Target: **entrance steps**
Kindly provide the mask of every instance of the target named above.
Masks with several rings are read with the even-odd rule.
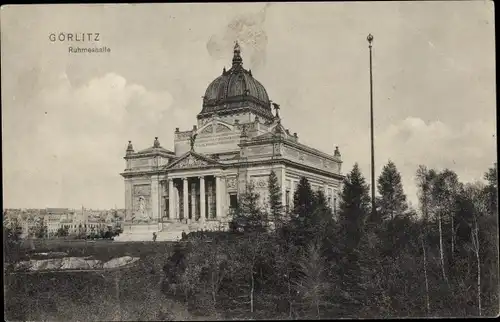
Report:
[[[152,225],[129,225],[125,227],[123,233],[115,237],[113,241],[122,242],[145,241],[153,241],[153,231],[157,236],[156,241],[179,241],[182,237],[182,232],[188,233],[203,230],[207,231],[222,230],[227,230],[227,223],[224,223],[217,220],[207,220],[204,222],[170,221]]]

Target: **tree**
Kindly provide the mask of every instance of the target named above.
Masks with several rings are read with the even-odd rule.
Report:
[[[5,262],[16,261],[20,252],[20,247],[22,231],[22,228],[17,220],[17,219],[6,216],[4,211],[3,239],[4,245]]]
[[[401,180],[401,176],[395,165],[391,160],[383,168],[382,172],[378,179],[377,186],[380,196],[378,200],[377,214],[381,220],[392,219],[396,216],[401,215],[407,211],[408,207]]]
[[[430,212],[432,193],[431,195],[433,180],[437,176],[436,171],[432,169],[428,170],[426,166],[420,165],[416,173],[416,180],[418,192],[417,193],[419,199],[420,209],[422,214],[424,218],[428,218],[430,214],[428,213]]]
[[[300,180],[294,195],[294,207],[291,215],[290,227],[293,232],[293,242],[296,246],[305,248],[311,242],[322,244],[324,240],[332,231],[333,216],[331,210],[328,206],[324,193],[320,190],[316,192],[313,192],[307,178],[303,177]]]
[[[363,276],[361,259],[363,255],[363,251],[359,248],[364,232],[364,225],[370,211],[370,203],[369,188],[356,163],[350,173],[347,174],[344,180],[339,207],[339,215],[336,233],[337,237],[337,243],[332,245],[335,249],[333,258],[336,258],[337,264],[336,276],[342,276],[342,284],[339,291],[340,297],[337,301],[344,303],[342,308],[346,314],[350,315],[352,311],[359,310],[364,306],[363,301],[365,290],[363,284]]]
[[[496,161],[491,169],[490,167],[484,175],[484,179],[487,180],[487,185],[485,188],[487,194],[488,200],[488,213],[493,216],[498,215],[498,207],[497,203],[498,197],[498,182],[497,165]]]
[[[210,240],[203,236],[197,237],[189,238],[189,249],[183,261],[185,266],[177,274],[180,287],[184,292],[186,302],[191,298],[195,300],[198,298],[205,299],[209,299],[208,308],[214,312],[218,304],[218,296],[225,280],[236,273],[233,271],[239,267],[232,263],[236,255],[231,250],[234,246],[218,239]]]
[[[449,221],[451,226],[451,237],[452,257],[454,252],[455,238],[454,238],[456,230],[454,217],[455,213],[456,198],[460,189],[460,184],[457,174],[449,169],[445,169],[436,176],[432,185],[432,199],[431,197],[432,212],[438,225],[439,233],[439,244],[442,273],[443,278],[448,284],[448,279],[445,267],[445,254],[443,236],[443,226],[446,221]]]
[[[66,227],[59,227],[56,233],[57,238],[58,237],[64,237],[68,236],[69,232],[68,233],[68,228]]]
[[[468,184],[464,190],[465,196],[472,206],[473,210],[472,223],[470,224],[471,230],[471,248],[476,258],[477,271],[476,273],[477,289],[476,287],[477,295],[478,316],[482,316],[481,286],[481,262],[480,255],[481,251],[480,232],[479,223],[482,217],[484,217],[488,210],[488,196],[484,192],[484,188],[480,185]]]
[[[33,229],[34,229],[34,234],[36,238],[44,238],[48,237],[48,232],[47,225],[45,225],[43,218],[39,217],[35,217],[36,223]]]
[[[293,212],[299,220],[303,221],[311,214],[314,207],[314,195],[309,182],[306,177],[301,177],[299,181],[296,189],[294,193],[294,205]]]
[[[272,220],[274,221],[275,227],[281,227],[283,218],[282,217],[283,211],[282,198],[281,187],[279,184],[278,179],[274,171],[271,171],[268,181],[269,199],[269,203],[271,215]]]
[[[324,297],[328,288],[328,283],[326,279],[326,269],[325,260],[322,258],[320,246],[311,242],[305,252],[303,252],[298,260],[300,275],[294,283],[299,294],[302,299],[308,302],[308,306],[314,308],[317,318],[320,318],[320,307],[324,301]]]
[[[247,281],[248,288],[250,311],[252,313],[254,312],[254,308],[256,285],[256,277],[258,274],[258,265],[271,245],[268,243],[267,234],[259,231],[253,231],[238,240],[238,245],[239,247],[237,252],[238,256],[238,266],[237,270],[244,275],[243,280]]]
[[[365,181],[365,179],[360,172],[358,164],[356,162],[350,173],[344,179],[339,208],[339,223],[341,228],[341,232],[344,237],[345,247],[349,248],[353,248],[358,244],[361,237],[364,223],[370,211],[370,203],[369,188]]]
[[[260,208],[259,203],[260,195],[255,190],[253,184],[248,184],[245,193],[241,194],[239,199],[237,208],[235,210],[231,224],[232,230],[237,230],[241,229],[245,231],[262,231],[266,230],[268,222],[267,214]]]
[[[294,194],[294,207],[292,213],[291,212],[290,228],[293,232],[293,242],[296,246],[305,247],[310,242],[314,235],[314,214],[316,197],[312,190],[308,180],[304,177],[301,177]]]

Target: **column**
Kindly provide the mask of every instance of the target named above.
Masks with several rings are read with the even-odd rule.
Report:
[[[155,221],[160,221],[160,214],[159,207],[160,209],[159,194],[160,191],[159,186],[159,179],[157,175],[153,175],[151,178],[151,202],[152,220]]]
[[[206,214],[205,205],[205,180],[203,176],[201,176],[199,177],[200,185],[200,222],[205,222],[205,212]]]
[[[295,185],[295,180],[291,179],[290,188],[290,202],[289,206],[291,210],[292,209],[294,204]]]
[[[169,205],[169,219],[175,219],[177,218],[175,208],[175,201],[174,190],[173,179],[171,178],[168,179],[168,183]]]
[[[176,219],[180,219],[180,202],[181,204],[180,195],[180,190],[179,185],[176,185],[174,183],[175,206]]]
[[[215,189],[216,197],[215,195],[216,203],[216,212],[215,216],[216,218],[220,218],[221,216],[221,179],[219,175],[217,175],[215,176],[216,180],[216,185]]]
[[[208,181],[207,183],[208,195],[208,218],[213,218],[212,208],[213,200],[213,185],[212,181]]]
[[[192,182],[190,192],[191,190],[191,218],[192,220],[196,220],[196,183],[193,183]]]
[[[189,206],[188,201],[188,179],[186,178],[182,178],[183,182],[183,218],[184,220],[188,219],[188,209]]]
[[[133,185],[131,179],[127,178],[125,180],[125,216],[124,221],[130,221],[132,216],[133,208]]]
[[[281,171],[281,195],[282,199],[281,204],[284,206],[286,202],[286,175],[285,168],[286,167],[282,166]]]

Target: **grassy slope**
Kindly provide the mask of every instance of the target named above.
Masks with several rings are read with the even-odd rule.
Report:
[[[134,269],[122,272],[119,281],[119,292],[120,300],[117,300],[115,273],[108,273],[103,276],[95,273],[80,273],[23,275],[11,276],[6,280],[5,313],[5,320],[52,320],[63,321],[78,320],[82,321],[109,320],[162,320],[166,319],[185,320],[197,319],[190,315],[183,305],[166,298],[160,291],[160,286],[163,276],[162,268],[171,251],[171,244],[158,242],[132,243],[116,243],[105,241],[90,242],[80,241],[38,241],[35,245],[35,251],[26,249],[28,258],[30,253],[51,251],[66,252],[70,256],[93,256],[97,259],[106,260],[125,255],[141,257],[140,264]],[[208,316],[203,319],[213,319]]]

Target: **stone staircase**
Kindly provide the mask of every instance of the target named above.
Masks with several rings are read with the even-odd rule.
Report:
[[[141,225],[140,224],[136,225],[128,225],[124,227],[124,231],[120,235],[115,237],[113,241],[120,242],[143,241],[153,241],[153,234],[154,232],[158,234],[159,228],[158,224]]]
[[[156,241],[179,241],[182,237],[182,232],[188,233],[201,230],[218,230],[223,227],[227,228],[227,224],[222,225],[217,221],[208,220],[204,222],[180,222],[178,221],[164,222],[160,224],[145,226],[147,225],[140,226],[138,225],[125,228],[123,233],[116,237],[115,237],[114,241],[119,242],[148,241],[153,241],[153,233],[154,231],[157,235]]]

